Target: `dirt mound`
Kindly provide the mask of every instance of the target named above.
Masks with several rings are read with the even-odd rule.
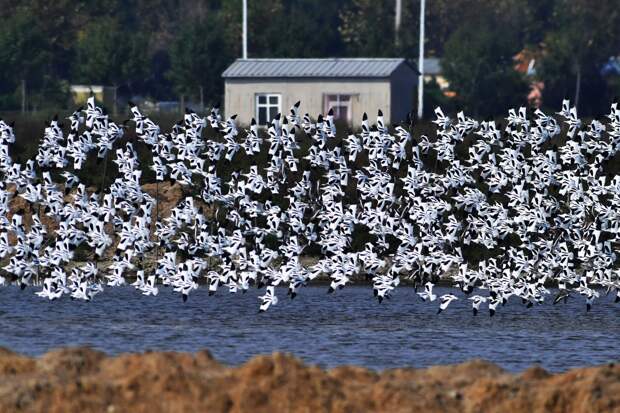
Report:
[[[327,370],[305,364],[292,356],[278,353],[268,356],[258,356],[239,367],[223,367],[206,351],[193,354],[165,352],[123,355],[108,357],[100,352],[83,348],[52,351],[39,358],[28,358],[0,348],[0,411],[71,412],[173,412],[181,411],[238,412],[509,412],[620,412],[620,366],[612,365],[580,369],[553,375],[536,366],[517,375],[507,373],[495,365],[481,361],[473,361],[458,365],[432,367],[427,369],[393,369],[378,373],[364,368],[348,366]]]
[[[153,210],[153,215],[154,217],[158,211],[160,217],[167,217],[172,209],[186,196],[183,191],[183,187],[179,184],[172,184],[169,182],[163,182],[158,184],[154,183],[150,184],[146,184],[142,186],[142,190],[147,193],[158,201],[157,211]]]

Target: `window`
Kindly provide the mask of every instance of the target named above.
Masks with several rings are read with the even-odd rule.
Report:
[[[351,121],[351,95],[339,94],[325,94],[324,97],[324,112],[327,113],[331,109],[333,109],[334,115],[334,120],[343,120],[350,123]]]
[[[267,125],[277,114],[281,112],[281,95],[277,94],[256,94],[256,118],[259,125]]]

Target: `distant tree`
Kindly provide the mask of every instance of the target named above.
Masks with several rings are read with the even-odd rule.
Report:
[[[103,18],[88,24],[83,32],[78,34],[78,39],[76,47],[75,72],[75,79],[80,82],[110,85],[117,89],[122,86],[131,87],[134,82],[141,81],[149,71],[148,64],[148,38],[146,34],[127,29],[123,29],[118,21],[112,18]],[[116,92],[114,102],[114,110],[116,110]]]
[[[525,104],[528,87],[522,75],[514,70],[513,56],[521,49],[520,43],[514,40],[515,35],[505,28],[500,36],[489,22],[467,22],[452,34],[446,43],[442,63],[442,69],[450,84],[450,89],[456,92],[456,104],[470,114],[480,116],[489,116],[503,114],[507,108]]]
[[[29,57],[27,63],[36,68],[38,73],[27,82],[28,104],[31,109],[40,109],[46,107],[64,107],[68,102],[69,81],[74,75],[74,61],[77,33],[84,33],[86,26],[93,21],[110,15],[129,16],[136,11],[128,4],[121,5],[122,0],[75,1],[71,0],[56,0],[52,2],[45,0],[0,0],[0,31],[21,21],[19,16],[27,16],[29,27],[21,31],[20,37],[28,38],[29,33],[35,29],[42,41],[29,52],[38,54],[36,59]],[[42,64],[41,57],[45,57]]]
[[[337,57],[343,55],[344,45],[338,28],[341,22],[339,12],[347,2],[342,0],[332,0],[329,7],[325,7],[325,3],[312,0],[289,1],[284,10],[284,16],[280,30],[281,36],[278,42],[278,55],[285,57]]]
[[[340,24],[340,11],[348,0],[334,0],[329,2],[329,8],[325,3],[312,0],[267,0],[263,1],[248,1],[248,55],[255,58],[294,57],[315,57],[342,56],[344,52],[344,46],[338,28]],[[242,32],[241,23],[241,0],[222,0],[221,15],[222,30],[226,32],[235,57],[240,57]]]
[[[206,101],[219,99],[224,89],[220,71],[241,54],[241,0],[100,0],[94,1],[50,0],[0,0],[0,108],[20,108],[21,83],[25,79],[29,108],[64,105],[68,84],[78,82],[98,83],[116,86],[120,92],[138,93],[164,99],[181,94],[197,98],[201,87]],[[442,64],[459,96],[453,103],[484,113],[509,103],[522,102],[523,81],[512,69],[511,57],[525,47],[543,51],[536,63],[538,80],[544,80],[543,105],[556,107],[563,98],[579,99],[580,114],[598,114],[606,110],[610,99],[620,92],[617,79],[611,75],[603,78],[601,70],[610,57],[620,53],[620,10],[616,0],[427,0],[425,49],[427,56],[447,57]],[[402,56],[417,60],[420,0],[402,0],[402,21],[397,44],[394,29],[395,0],[264,0],[248,1],[249,57]]]
[[[603,0],[595,2],[586,0],[556,0],[551,26],[544,36],[543,57],[538,76],[545,82],[544,105],[557,107],[562,99],[567,98],[572,100],[584,115],[600,114],[608,109],[609,97],[606,93],[606,84],[601,74],[601,69],[611,56],[617,55],[620,51],[620,9],[616,0]]]
[[[398,55],[394,33],[394,0],[353,0],[343,7],[341,14],[341,24],[339,28],[342,40],[346,48],[346,54],[350,56],[371,57],[394,56]]]
[[[434,111],[436,107],[441,107],[445,113],[454,110],[453,100],[444,95],[444,92],[435,79],[431,79],[429,82],[425,82],[424,89],[424,103],[423,107],[424,111],[423,115],[425,119],[432,119],[434,116]]]
[[[282,0],[266,0],[264,1],[248,1],[248,56],[256,58],[267,57],[284,57],[280,51],[281,44],[287,41],[284,31],[286,24],[295,24],[295,22],[287,20]],[[220,15],[221,21],[224,27],[225,34],[231,46],[234,57],[241,57],[242,26],[241,22],[242,16],[241,0],[223,0]]]
[[[234,58],[232,54],[222,27],[218,25],[217,14],[212,12],[203,22],[198,21],[184,25],[178,33],[170,48],[170,68],[166,75],[171,81],[176,92],[183,100],[185,96],[196,98],[202,97],[203,103],[213,103],[220,101],[223,90],[223,83],[221,79],[221,74]]]
[[[10,18],[3,19],[0,29],[0,92],[4,97],[2,104],[5,108],[14,109],[27,103],[22,101],[26,96],[31,97],[36,95],[44,83],[44,73],[50,62],[50,55],[45,35],[36,24],[35,20],[24,10],[19,10]],[[22,97],[23,92],[28,94]]]

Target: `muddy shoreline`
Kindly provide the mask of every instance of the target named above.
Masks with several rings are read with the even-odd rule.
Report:
[[[620,412],[620,363],[571,370],[553,375],[536,366],[517,374],[509,373],[488,362],[476,360],[457,365],[439,366],[421,369],[392,369],[379,372],[352,366],[345,366],[327,370],[304,363],[291,355],[278,353],[255,357],[239,367],[229,367],[221,364],[206,350],[195,353],[156,352],[111,356],[86,348],[71,348],[51,351],[38,358],[23,356],[5,349],[0,349],[0,411],[25,412],[351,412]]]

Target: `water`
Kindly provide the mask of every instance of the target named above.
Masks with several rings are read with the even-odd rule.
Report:
[[[169,289],[161,288],[158,297],[145,297],[131,287],[108,288],[89,303],[63,299],[51,302],[35,296],[32,288],[22,292],[17,287],[0,288],[0,346],[29,355],[38,355],[58,347],[87,345],[112,354],[153,350],[196,351],[207,347],[218,360],[228,364],[239,364],[256,355],[280,351],[290,352],[310,363],[328,367],[351,363],[375,369],[398,367],[420,367],[461,362],[474,358],[482,358],[496,363],[509,371],[520,371],[536,363],[551,371],[557,371],[620,360],[617,344],[620,339],[620,304],[614,304],[612,295],[597,300],[591,312],[586,313],[584,301],[580,296],[554,307],[550,302],[529,310],[513,299],[491,319],[486,311],[472,317],[470,302],[462,297],[441,314],[436,316],[438,302],[422,303],[409,288],[400,288],[391,300],[378,305],[369,287],[349,287],[332,295],[326,295],[326,287],[304,287],[294,301],[285,298],[285,289],[278,289],[280,303],[265,313],[257,314],[259,291],[252,290],[246,294],[230,295],[224,292],[208,298],[206,287],[193,292],[186,303]],[[438,294],[446,293],[446,289],[436,288]]]

